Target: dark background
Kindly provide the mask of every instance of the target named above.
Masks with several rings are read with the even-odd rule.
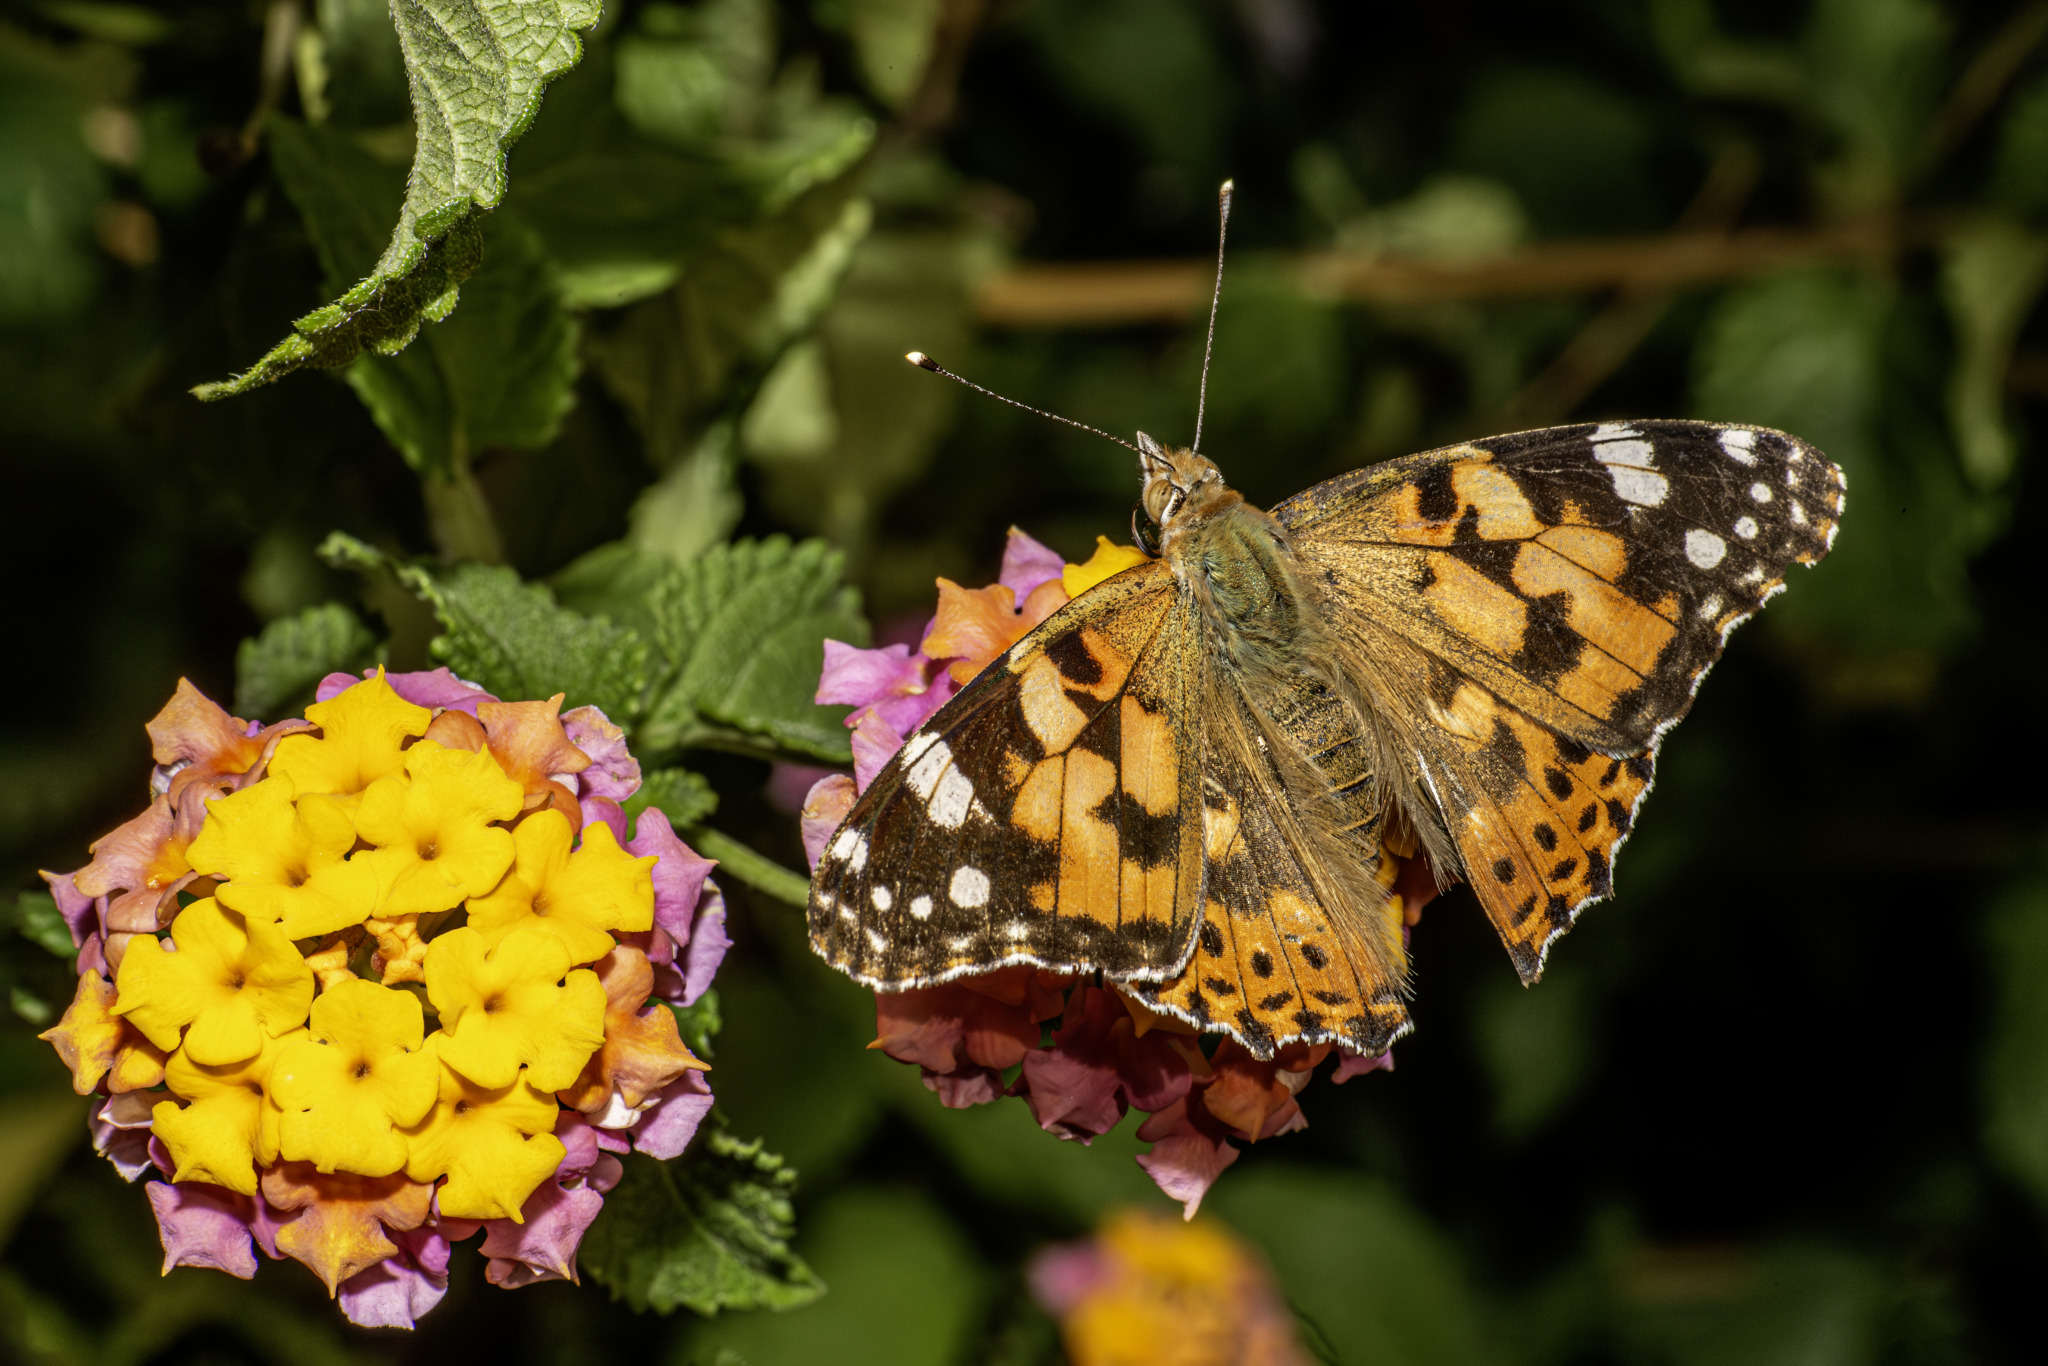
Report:
[[[1006,394],[1117,432],[1189,438],[1201,355],[1200,321],[1005,327],[975,302],[993,273],[1031,262],[1192,260],[1214,251],[1213,186],[1238,184],[1204,446],[1255,502],[1404,451],[1552,421],[1693,415],[1782,427],[1815,441],[1849,471],[1849,505],[1837,551],[1740,634],[1669,743],[1616,884],[1525,992],[1466,892],[1430,905],[1414,936],[1416,1033],[1397,1047],[1398,1071],[1304,1093],[1309,1130],[1247,1151],[1205,1207],[1262,1246],[1290,1302],[1347,1363],[1932,1363],[2048,1360],[2048,804],[2040,779],[2048,749],[2048,499],[2034,463],[2048,389],[2048,6],[1884,0],[1384,4],[1301,0],[946,0],[938,5],[783,0],[774,60],[881,130],[863,175],[874,224],[801,360],[731,375],[688,430],[656,431],[610,378],[631,308],[585,308],[575,410],[539,449],[487,449],[475,467],[512,565],[537,579],[627,531],[635,501],[720,413],[740,422],[738,454],[715,471],[730,511],[705,534],[826,533],[844,547],[879,628],[923,622],[936,573],[986,583],[1013,522],[1078,560],[1101,533],[1122,541],[1136,482],[1126,452],[949,388],[893,359],[915,346]],[[273,618],[359,589],[311,554],[335,527],[414,555],[442,548],[414,475],[345,384],[314,372],[212,407],[183,391],[246,365],[324,295],[319,261],[261,146],[233,146],[261,91],[262,6],[9,5],[0,35],[0,433],[9,642],[0,717],[0,859],[21,890],[140,807],[148,761],[141,727],[182,674],[229,698],[237,643]],[[31,1361],[519,1360],[1058,1361],[1057,1334],[1022,1291],[1023,1259],[1128,1202],[1158,1206],[1127,1126],[1085,1150],[1035,1131],[1021,1102],[948,1112],[902,1067],[866,1051],[872,1000],[808,958],[795,911],[738,886],[713,1082],[737,1131],[760,1134],[802,1171],[799,1245],[834,1292],[790,1316],[635,1318],[593,1286],[495,1292],[461,1255],[453,1294],[414,1337],[348,1331],[300,1267],[267,1266],[250,1289],[195,1270],[159,1282],[147,1204],[96,1159],[46,1046],[52,964],[10,931],[0,1130],[0,1340]],[[1780,261],[1671,284],[1359,301],[1304,290],[1290,262],[1324,248],[1450,264],[1595,238],[1654,244],[1683,228],[1783,233]],[[757,761],[708,756],[722,828],[795,867],[802,853]],[[531,135],[604,94],[615,48],[673,31],[673,8],[616,3]],[[333,85],[332,125],[374,130],[404,119],[403,92],[369,60]],[[860,36],[899,11],[941,62],[909,89],[864,67]],[[424,662],[420,619],[373,597],[396,666]],[[335,52],[380,9],[333,0],[307,10]],[[106,108],[142,131],[135,148],[79,130]]]

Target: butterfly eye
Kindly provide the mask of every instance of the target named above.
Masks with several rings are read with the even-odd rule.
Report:
[[[1147,556],[1156,559],[1160,555],[1161,545],[1158,529],[1144,512],[1143,502],[1134,505],[1131,516],[1131,530],[1133,543]]]

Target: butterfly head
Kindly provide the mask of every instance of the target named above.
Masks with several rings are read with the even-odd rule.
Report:
[[[1144,511],[1160,528],[1162,538],[1171,536],[1177,528],[1202,520],[1228,503],[1237,501],[1239,496],[1229,489],[1214,462],[1190,449],[1164,445],[1141,431],[1137,437],[1143,488],[1141,501]]]

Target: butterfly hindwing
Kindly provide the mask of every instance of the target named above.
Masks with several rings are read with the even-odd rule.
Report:
[[[1209,706],[1203,801],[1204,818],[1205,902],[1195,953],[1179,976],[1162,983],[1135,984],[1134,994],[1151,1006],[1202,1026],[1227,1032],[1262,1059],[1286,1042],[1339,1040],[1366,1054],[1378,1054],[1409,1027],[1401,992],[1405,955],[1382,888],[1332,885],[1329,859],[1319,857],[1295,812],[1315,801],[1315,794],[1288,793],[1285,776],[1227,723],[1226,708],[1242,704],[1224,697]]]
[[[1193,946],[1201,870],[1200,735],[1177,722],[1193,712],[1200,660],[1190,609],[1163,565],[1124,573],[1056,613],[980,675],[913,735],[873,782],[828,845],[811,883],[810,928],[818,952],[862,981],[885,987],[927,984],[1016,962],[1069,971],[1098,968],[1122,978],[1164,977],[1177,970]]]

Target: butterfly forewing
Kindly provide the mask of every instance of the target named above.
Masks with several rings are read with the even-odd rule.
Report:
[[[1426,784],[1477,894],[1525,977],[1538,973],[1548,944],[1587,903],[1610,893],[1613,860],[1651,780],[1658,737],[1683,714],[1731,630],[1778,590],[1791,564],[1816,562],[1830,548],[1845,498],[1841,471],[1795,437],[1763,429],[1688,422],[1641,422],[1532,431],[1408,458],[1331,480],[1274,509],[1329,596],[1333,625],[1358,637],[1390,631],[1424,650],[1428,677],[1422,707],[1404,719]]]
[[[1293,498],[1273,510],[1334,598],[1336,623],[1357,612],[1418,644],[1541,724],[1613,757],[1641,752],[1687,709],[1701,675],[1718,656],[1728,631],[1778,589],[1790,564],[1818,561],[1832,542],[1843,499],[1842,473],[1810,447],[1777,431],[1691,422],[1645,422],[1546,429],[1415,456],[1339,477]]]
[[[1176,971],[1192,949],[1201,873],[1200,734],[1177,723],[1193,711],[1200,664],[1189,606],[1164,566],[1153,564],[1121,574],[1055,614],[984,672],[912,736],[870,787],[829,842],[813,878],[809,912],[812,943],[822,955],[864,982],[887,987],[928,984],[1014,962],[1065,970],[1101,969],[1120,977],[1163,977]]]

